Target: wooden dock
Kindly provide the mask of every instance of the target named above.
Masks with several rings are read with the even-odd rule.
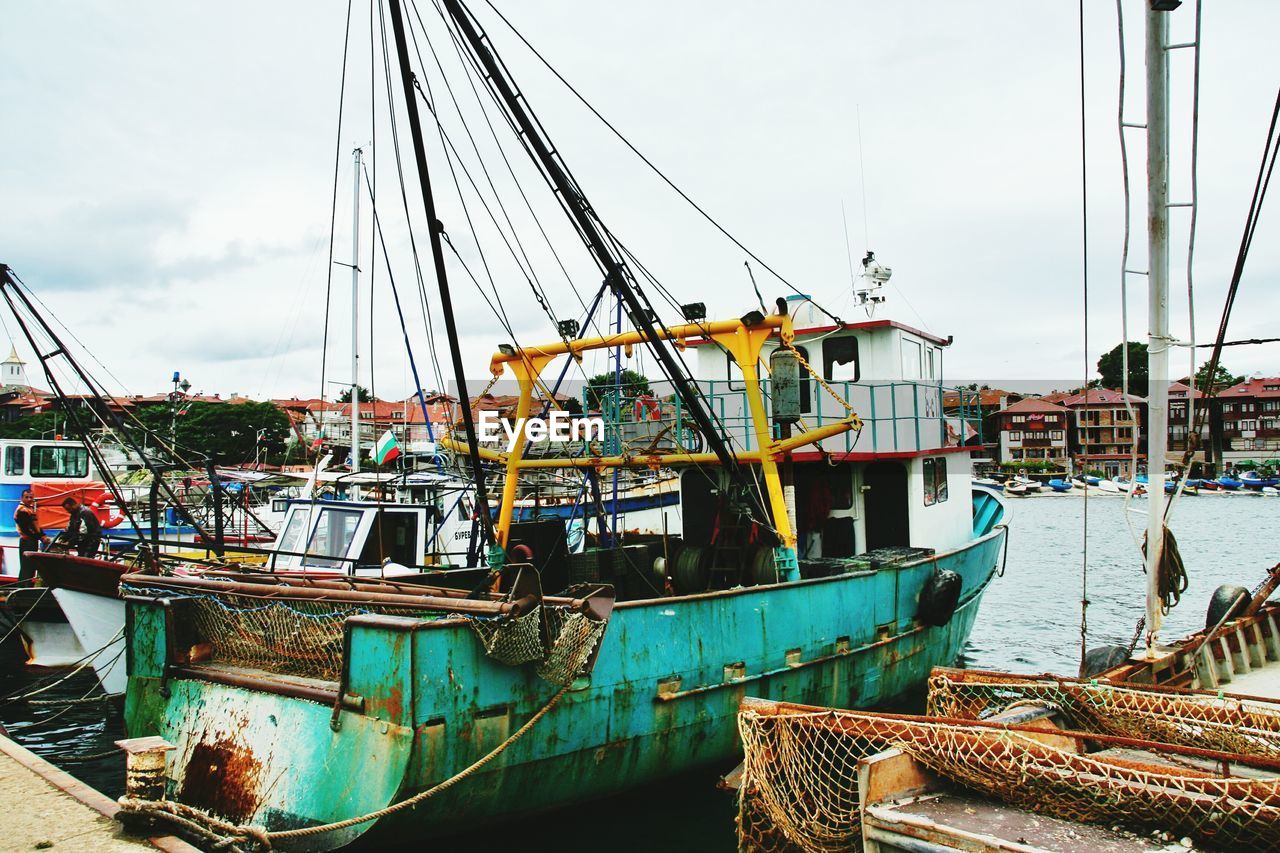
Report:
[[[55,850],[100,852],[162,850],[171,853],[195,853],[195,848],[172,836],[161,836],[143,839],[125,834],[121,825],[112,818],[119,806],[113,800],[63,771],[6,737],[0,735],[0,800],[8,805],[0,821],[0,847],[6,850]]]

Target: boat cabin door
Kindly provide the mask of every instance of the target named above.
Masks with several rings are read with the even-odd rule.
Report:
[[[910,545],[908,469],[900,462],[880,461],[867,464],[863,470],[862,496],[864,508],[866,549],[871,550],[891,546],[905,546]]]

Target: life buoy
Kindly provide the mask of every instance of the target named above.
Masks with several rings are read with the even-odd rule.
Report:
[[[934,627],[944,626],[950,621],[958,605],[963,583],[961,577],[955,572],[948,570],[938,570],[925,582],[920,595],[917,618],[924,625]]]

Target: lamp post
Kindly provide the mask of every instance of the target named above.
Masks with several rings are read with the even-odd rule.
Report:
[[[171,407],[171,444],[176,444],[176,421],[181,403],[185,401],[187,393],[191,387],[191,383],[180,375],[180,371],[174,371],[172,376],[173,390],[168,394]]]

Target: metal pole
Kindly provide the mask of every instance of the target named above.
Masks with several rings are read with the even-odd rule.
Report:
[[[1159,567],[1163,549],[1165,494],[1165,461],[1167,446],[1167,411],[1169,368],[1168,261],[1168,70],[1166,48],[1168,37],[1168,13],[1147,9],[1146,18],[1149,302],[1148,478],[1149,508],[1146,563],[1147,585],[1146,620],[1148,657],[1153,656],[1163,615],[1159,595]]]
[[[359,237],[360,221],[359,208],[362,149],[358,147],[353,151],[353,217],[351,275],[352,279],[351,342],[351,380],[350,403],[351,435],[351,473],[360,471],[360,424],[358,346],[359,260]],[[353,484],[350,489],[350,495],[353,500],[359,499],[359,487]]]

